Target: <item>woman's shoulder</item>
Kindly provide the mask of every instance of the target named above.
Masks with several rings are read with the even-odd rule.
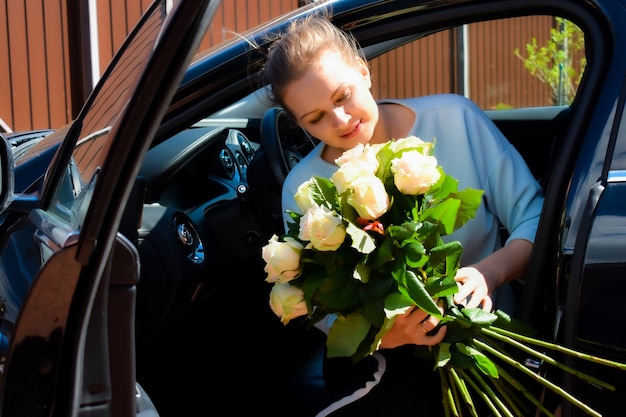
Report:
[[[292,168],[285,179],[285,183],[290,188],[296,187],[313,176],[319,176],[326,175],[329,171],[332,176],[333,166],[324,161],[321,156],[324,147],[324,143],[319,143],[299,162]]]
[[[423,110],[425,109],[434,110],[442,108],[459,107],[473,110],[473,111],[478,109],[477,105],[472,101],[466,97],[458,94],[436,94],[432,95],[422,96],[403,99],[398,101],[414,109]]]

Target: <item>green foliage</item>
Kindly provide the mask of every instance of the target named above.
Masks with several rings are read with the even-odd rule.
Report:
[[[534,76],[550,87],[555,105],[567,105],[571,103],[575,96],[586,65],[584,35],[581,29],[573,23],[563,18],[555,17],[556,26],[551,29],[551,37],[541,46],[535,36],[530,43],[526,45],[526,57],[522,56],[518,47],[514,52],[524,63],[525,68]]]
[[[443,242],[442,236],[451,234],[473,218],[482,201],[483,190],[470,189],[458,190],[458,181],[445,173],[441,167],[425,165],[412,174],[437,173],[441,175],[426,175],[428,186],[413,194],[400,191],[403,178],[397,177],[391,165],[403,155],[413,151],[426,157],[431,149],[427,142],[411,137],[382,145],[377,152],[378,167],[373,168],[368,153],[372,148],[366,146],[361,154],[352,155],[354,162],[343,162],[352,169],[353,186],[365,175],[369,184],[380,180],[384,188],[373,188],[390,203],[376,218],[363,219],[346,197],[355,195],[352,185],[340,193],[333,179],[313,177],[299,188],[296,199],[309,206],[304,214],[290,213],[293,221],[281,242],[274,239],[272,245],[288,245],[287,249],[275,252],[292,255],[294,250],[299,251],[300,274],[285,283],[276,282],[274,288],[298,287],[307,308],[299,314],[307,314],[311,325],[331,314],[336,316],[327,336],[326,353],[328,357],[349,357],[355,362],[373,353],[398,316],[417,306],[437,319],[448,328],[442,343],[423,348],[433,360],[441,378],[442,402],[447,416],[479,416],[474,401],[479,399],[497,416],[534,415],[533,409],[541,409],[547,417],[552,415],[527,387],[516,380],[520,375],[550,389],[591,416],[599,414],[555,384],[529,369],[516,359],[520,353],[556,367],[598,387],[613,390],[612,386],[557,361],[545,353],[553,351],[624,370],[626,365],[591,356],[533,338],[533,330],[500,311],[490,312],[455,304],[452,297],[459,291],[455,278],[463,248],[459,241]],[[333,240],[338,230],[343,232],[333,246],[316,247],[312,239]],[[293,304],[292,291],[285,300],[285,311]],[[381,201],[366,193],[371,204]],[[420,176],[403,173],[416,181]]]

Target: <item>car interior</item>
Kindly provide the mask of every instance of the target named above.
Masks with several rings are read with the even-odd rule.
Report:
[[[248,414],[251,406],[262,415],[290,407],[289,401],[317,401],[324,397],[324,383],[319,365],[325,338],[306,323],[295,320],[284,326],[268,306],[271,285],[267,283],[261,249],[273,235],[284,232],[280,190],[288,172],[320,142],[268,99],[267,86],[257,84],[254,64],[260,55],[238,36],[196,56],[145,156],[127,204],[102,285],[109,287],[98,292],[88,330],[83,373],[84,388],[110,377],[114,396],[112,415],[129,415],[125,408],[136,407],[137,415],[148,417],[192,415],[204,409],[209,414],[226,406],[230,414]],[[520,2],[510,7],[520,9],[491,15],[482,14],[479,8],[452,5],[448,16],[446,6],[394,18],[379,24],[364,10],[362,21],[341,14],[335,24],[345,23],[362,45],[376,84],[372,91],[376,99],[451,93],[463,95],[476,102],[522,156],[545,193],[553,193],[544,214],[527,276],[544,278],[546,269],[550,275],[541,294],[557,299],[557,259],[561,206],[578,150],[594,101],[604,56],[599,45],[605,38],[593,32],[597,20],[579,11],[570,13],[585,30],[587,48],[577,53],[578,62],[594,62],[574,77],[573,94],[568,100],[528,69],[520,55],[534,40],[530,37],[512,37],[513,31],[527,26],[533,35],[537,18],[545,41],[562,17],[550,15],[561,6],[536,6],[531,10]],[[16,160],[34,151],[43,158],[24,158],[15,191],[35,194],[43,181],[41,175],[55,155],[57,143],[44,140],[52,129],[10,138]],[[546,308],[556,308],[552,300],[541,304],[525,277],[513,283],[518,305],[526,305],[519,317],[537,322]],[[553,337],[557,311],[549,311],[539,330]],[[107,402],[102,392],[85,392],[80,400],[89,405]],[[483,32],[489,34],[463,51],[459,45],[464,36]],[[476,73],[485,77],[480,83],[469,82]],[[72,187],[67,187],[67,201],[75,200]],[[301,390],[309,394],[306,398],[288,395]],[[276,392],[280,393],[285,404],[276,405]],[[67,126],[54,132],[62,140]],[[399,87],[398,79],[413,80]],[[429,62],[435,56],[442,60]]]
[[[133,229],[141,260],[142,279],[137,284],[136,334],[137,342],[138,379],[151,396],[157,406],[168,407],[157,381],[167,373],[173,373],[172,379],[188,377],[189,369],[215,371],[215,361],[225,357],[224,350],[232,353],[228,346],[206,346],[206,338],[222,334],[237,346],[248,346],[250,350],[243,358],[238,354],[232,365],[237,371],[221,376],[222,386],[234,389],[240,384],[240,372],[247,372],[245,380],[254,375],[266,375],[277,366],[286,368],[282,374],[293,373],[307,356],[315,354],[316,350],[308,351],[312,344],[320,343],[314,335],[307,334],[305,326],[293,324],[284,327],[267,306],[270,286],[266,283],[260,249],[273,234],[281,234],[283,229],[279,187],[292,164],[296,163],[318,142],[291,121],[281,108],[270,108],[261,117],[260,130],[212,126],[208,120],[178,134],[175,141],[164,142],[149,152],[141,171],[142,195],[134,201],[144,201],[140,229]],[[565,131],[569,107],[552,107],[533,115],[530,111],[526,122],[519,123],[494,110],[494,121],[516,145],[541,184],[549,179],[550,161],[558,150],[559,132]],[[172,364],[166,365],[167,371],[154,369],[154,355],[166,357],[173,352],[178,352],[180,342],[185,344],[183,351],[193,363],[185,365],[180,357]],[[278,346],[282,344],[299,347],[296,354],[277,354]],[[232,320],[240,321],[242,333],[232,334]],[[196,363],[204,354],[208,363]]]
[[[135,332],[137,355],[137,378],[164,416],[181,414],[181,396],[192,411],[210,390],[213,397],[252,388],[269,398],[277,388],[266,380],[272,374],[283,386],[295,383],[282,375],[300,375],[308,355],[319,354],[319,339],[300,324],[283,326],[267,306],[270,287],[266,282],[261,248],[271,236],[282,233],[281,184],[290,169],[319,142],[294,123],[282,109],[270,106],[261,97],[263,89],[248,94],[231,105],[200,120],[150,149],[143,164],[120,230],[137,248],[141,266],[141,276],[137,283]],[[543,105],[527,108],[483,109],[518,150],[542,186],[547,185],[571,118],[570,105]],[[369,46],[363,51],[371,59],[407,42],[425,42],[429,37],[422,34]],[[188,384],[194,378],[206,383]],[[211,381],[220,380],[217,388]]]

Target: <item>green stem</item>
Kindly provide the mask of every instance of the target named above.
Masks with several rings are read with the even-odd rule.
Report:
[[[450,367],[447,370],[451,377],[451,379],[458,388],[458,390],[463,397],[464,401],[468,407],[470,414],[474,417],[478,417],[477,411],[473,402],[470,394],[464,380],[460,378],[458,374],[454,368]]]
[[[577,358],[589,361],[622,370],[626,370],[626,363],[618,362],[583,353],[560,345],[525,336],[495,326],[491,326],[489,330],[496,332],[514,339],[522,341],[531,344],[547,348],[564,353]],[[488,330],[484,328],[480,330]]]
[[[477,339],[474,339],[474,343],[478,346],[491,353],[505,362],[519,370],[542,384],[581,409],[591,416],[601,417],[601,414],[594,410],[553,383],[537,374],[533,373],[524,366],[515,360],[493,348],[487,344]]]
[[[444,410],[445,417],[460,417],[458,412],[448,376],[443,368],[439,366],[438,370],[439,372],[442,390],[442,403]]]
[[[482,399],[492,412],[493,415],[497,417],[502,417],[502,415],[494,403],[496,401],[501,410],[504,411],[507,417],[513,417],[512,415],[496,395],[491,390],[487,390],[486,383],[485,385],[484,380],[477,375],[473,374],[479,381],[480,384],[486,392],[482,391],[477,383],[470,378],[467,374],[461,370],[458,371],[463,378],[474,390],[481,399]]]
[[[461,405],[465,403],[461,398],[463,397],[462,390],[468,394],[466,385],[464,383],[462,384],[452,383],[452,375],[450,372],[446,372],[446,373],[451,381],[452,393],[454,399],[457,406],[458,412],[462,417],[464,413],[463,408]],[[473,410],[469,410],[469,413],[472,414]],[[444,371],[448,370],[444,367]]]
[[[520,408],[523,404],[515,392],[512,391],[512,388],[506,386],[500,378],[496,378],[490,377],[490,381],[501,396],[502,396],[509,406],[517,416],[521,416],[528,415],[528,412],[523,412]],[[475,372],[475,370],[472,371]]]
[[[512,338],[489,329],[483,328],[481,331],[494,338],[505,342],[539,358],[548,363],[576,376],[581,379],[600,387],[615,391],[615,387],[614,386],[587,374],[579,371],[557,361],[552,358],[525,345]]]
[[[541,410],[545,414],[549,417],[554,417],[554,416],[532,393],[521,384],[520,384],[518,380],[514,378],[502,368],[498,366],[498,371],[499,375],[503,377],[513,388],[519,391],[532,403]]]

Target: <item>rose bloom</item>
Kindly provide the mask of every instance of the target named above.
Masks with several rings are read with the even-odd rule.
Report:
[[[272,288],[270,294],[270,307],[275,314],[280,318],[282,323],[286,324],[294,318],[305,315],[308,313],[303,290],[295,286],[289,284],[276,282]]]
[[[359,159],[352,160],[344,162],[332,176],[331,180],[336,187],[339,194],[341,194],[348,189],[353,188],[353,184],[361,179],[359,178],[368,177],[374,175],[377,169],[373,170],[369,163]]]
[[[430,153],[433,143],[423,141],[419,138],[415,136],[409,136],[409,137],[398,139],[390,143],[390,149],[395,153],[405,149],[417,148],[422,150],[422,154],[426,155]]]
[[[312,182],[311,180],[308,180],[300,184],[294,197],[296,203],[302,212],[305,212],[315,204],[311,196],[311,189],[310,189]]]
[[[435,157],[424,155],[416,150],[404,152],[399,158],[395,158],[391,163],[391,170],[394,175],[394,182],[397,188],[403,193],[409,195],[425,194],[439,179],[441,174],[437,166],[437,161]]]
[[[284,242],[280,242],[277,236],[273,235],[266,245],[262,249],[262,257],[266,264],[264,269],[267,274],[266,282],[275,282],[286,283],[299,276],[301,272],[300,263],[301,251],[304,245],[292,238],[286,237]]]
[[[385,213],[389,208],[390,204],[389,197],[385,189],[383,182],[376,175],[370,174],[363,174],[349,184],[351,192],[348,196],[347,201],[358,213],[360,217],[369,220],[373,220],[377,219]]]
[[[348,163],[353,162],[364,163],[364,168],[375,174],[379,166],[377,157],[377,153],[384,144],[359,144],[351,149],[344,152],[340,157],[335,160],[335,163],[340,167]]]
[[[300,220],[300,229],[298,237],[302,240],[311,242],[307,247],[311,246],[320,251],[333,251],[339,248],[345,239],[346,235],[346,229],[342,219],[336,212],[329,210],[327,207],[316,204],[306,212]]]

